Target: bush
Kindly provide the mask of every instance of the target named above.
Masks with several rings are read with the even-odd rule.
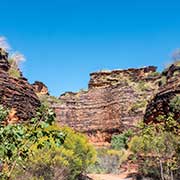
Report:
[[[12,176],[13,179],[22,180],[26,179],[29,180],[35,179],[50,180],[58,180],[58,179],[62,180],[66,180],[70,177],[70,172],[67,166],[62,162],[60,149],[56,144],[53,139],[49,139],[49,144],[50,142],[51,146],[47,145],[46,140],[49,138],[45,137],[47,138],[41,138],[38,143],[37,143],[31,147],[31,153],[27,161],[23,161],[22,164],[18,164]],[[45,145],[40,147],[39,148],[39,143]]]
[[[180,149],[179,142],[180,140],[178,132],[175,130],[177,125],[176,121],[171,116],[167,118],[167,122],[156,124],[147,124],[149,125],[144,124],[139,134],[133,137],[128,145],[130,149],[137,157],[137,163],[139,167],[139,171],[142,175],[164,180],[174,179],[178,179],[179,174],[178,172],[180,169],[180,161],[179,157]]]
[[[137,85],[137,89],[140,91],[145,91],[150,89],[149,85],[145,82],[144,81],[140,81]]]
[[[93,165],[88,168],[88,172],[91,173],[95,173],[99,174],[104,173],[111,173],[115,174],[119,173],[120,168],[119,170],[121,164],[126,160],[127,156],[127,152],[124,150],[120,150],[122,151],[109,149],[99,148],[101,149],[97,149],[97,159],[94,165]]]
[[[25,61],[25,59],[24,55],[18,52],[14,52],[8,60],[10,65],[9,71],[8,72],[11,77],[15,78],[19,78],[21,77],[21,73],[19,67],[21,62]]]
[[[151,77],[156,77],[160,75],[160,73],[158,72],[152,72],[148,75]]]
[[[177,95],[171,99],[170,102],[170,107],[171,107],[173,112],[179,112],[180,110],[180,95]]]
[[[9,76],[13,77],[14,78],[18,78],[16,79],[20,78],[21,75],[20,74],[19,70],[12,67],[10,67],[10,69],[8,71]]]
[[[143,100],[142,101],[138,101],[133,104],[130,110],[130,111],[135,112],[138,110],[141,110],[145,108],[147,104],[147,101]]]
[[[129,131],[125,131],[121,134],[117,135],[113,135],[111,141],[111,147],[114,149],[120,150],[123,149],[127,149],[128,147],[128,142],[130,138],[133,134],[132,130],[127,130]]]
[[[29,174],[29,177],[34,178],[46,180],[74,180],[82,173],[86,171],[87,167],[95,161],[96,153],[92,146],[88,143],[86,138],[81,134],[75,132],[69,128],[60,128],[62,133],[65,135],[65,139],[63,145],[57,146],[55,141],[51,138],[45,137],[40,138],[39,141],[32,146],[31,149],[32,154],[31,154],[29,159],[26,163],[26,167],[23,173],[21,168],[16,170],[16,175],[15,179],[23,179],[24,174]],[[46,142],[48,138],[51,147],[49,147]],[[40,149],[39,145],[42,145]]]
[[[3,119],[4,121],[8,113],[9,112],[0,106],[0,156],[0,179],[27,179],[58,180],[56,179],[65,180],[75,180],[81,173],[86,171],[87,167],[95,161],[96,157],[96,152],[92,146],[88,142],[87,138],[83,135],[74,131],[69,128],[61,128],[55,124],[55,115],[53,111],[46,106],[42,105],[38,110],[35,117],[31,119],[29,123],[23,124],[15,124],[4,126]]]
[[[5,110],[1,109],[0,113],[1,117],[0,130],[0,152],[1,168],[0,177],[4,179],[6,179],[10,178],[14,170],[15,166],[19,165],[27,160],[32,152],[31,147],[36,143],[38,143],[38,148],[42,147],[43,144],[39,141],[42,138],[46,138],[44,142],[44,144],[51,146],[50,139],[53,139],[57,146],[63,145],[62,144],[64,140],[64,136],[60,129],[56,128],[53,127],[55,127],[54,122],[54,113],[50,110],[42,106],[37,113],[36,117],[32,119],[31,120],[29,124],[10,124],[6,126],[4,125],[3,120],[5,119],[5,115],[8,115],[7,110]]]
[[[63,146],[61,147],[61,151],[65,153],[64,155],[64,159],[66,160],[69,159],[69,167],[71,174],[72,177],[76,177],[79,174],[86,171],[87,167],[95,162],[96,158],[96,152],[92,145],[88,143],[88,142],[87,138],[83,135],[72,130],[73,129],[67,128],[62,128],[62,132],[64,133],[66,137]],[[70,156],[70,153],[67,153],[66,155],[66,151],[71,152],[72,156]]]
[[[4,122],[4,121],[8,115],[9,114],[9,110],[5,108],[1,105],[0,106],[0,124]]]
[[[160,81],[159,82],[159,86],[162,86],[166,84],[167,83],[167,79],[166,76],[162,75]]]
[[[14,78],[19,78],[21,76],[20,71],[17,64],[16,63],[14,59],[9,59],[10,68],[9,68],[8,72],[9,76],[13,77]]]

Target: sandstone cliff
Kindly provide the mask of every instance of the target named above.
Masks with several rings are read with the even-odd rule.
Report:
[[[33,88],[35,93],[39,96],[44,95],[49,95],[48,89],[46,85],[43,83],[39,81],[35,81],[32,85]]]
[[[176,64],[173,64],[164,71],[162,73],[160,81],[159,80],[160,86],[157,93],[154,97],[149,103],[147,107],[146,112],[144,117],[144,121],[148,123],[154,121],[152,122],[157,122],[157,117],[160,115],[166,115],[171,112],[175,113],[176,118],[179,118],[180,116],[179,110],[176,112],[174,112],[171,106],[171,101],[175,96],[180,95],[180,65]]]
[[[76,130],[87,133],[90,137],[93,142],[108,141],[111,135],[118,132],[129,128],[134,126],[138,121],[143,119],[145,109],[147,102],[156,92],[158,88],[158,81],[160,78],[156,71],[156,67],[151,66],[147,67],[136,69],[119,70],[95,72],[90,74],[90,78],[89,87],[87,91],[81,91],[77,93],[69,92],[61,95],[59,99],[59,103],[51,103],[56,113],[57,117],[57,121],[62,125],[67,125],[74,128]]]
[[[4,50],[0,49],[0,104],[10,109],[10,117],[13,117],[9,120],[14,121],[24,121],[34,116],[36,111],[36,107],[40,106],[40,102],[34,91],[32,87],[28,82],[27,79],[22,76],[22,75],[18,78],[17,78],[10,76],[8,71],[10,67],[8,60],[8,55]]]

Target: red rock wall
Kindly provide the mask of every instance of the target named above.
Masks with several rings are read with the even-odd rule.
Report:
[[[74,128],[76,130],[87,133],[93,141],[104,141],[109,140],[109,138],[112,134],[129,128],[134,127],[138,120],[143,119],[145,107],[137,108],[136,110],[132,110],[133,105],[138,101],[142,101],[150,99],[150,98],[157,88],[158,85],[154,82],[160,77],[152,77],[149,75],[157,69],[154,67],[145,67],[147,68],[133,69],[129,69],[124,71],[120,70],[108,72],[103,72],[93,73],[92,72],[88,91],[83,91],[76,93],[69,92],[64,94],[60,96],[60,100],[61,104],[54,103],[52,106],[55,110],[57,117],[58,122],[62,125],[67,125]],[[153,86],[148,89],[142,90],[137,90],[138,84],[142,82],[149,83]]]
[[[24,77],[16,78],[10,76],[8,72],[10,66],[8,62],[8,55],[4,50],[0,49],[0,104],[4,105],[4,106],[9,108],[10,110],[13,109],[13,113],[16,118],[17,119],[21,121],[27,120],[35,115],[36,109],[36,108],[40,106],[40,102],[34,91],[32,87]]]
[[[151,122],[159,122],[157,118],[158,118],[159,115],[168,115],[170,112],[174,114],[176,119],[179,119],[180,117],[180,111],[174,112],[170,105],[171,100],[177,95],[179,96],[180,94],[180,66],[178,66],[173,64],[163,72],[162,73],[162,77],[160,82],[160,86],[157,93],[148,104],[147,107],[144,118],[144,122],[148,123]]]

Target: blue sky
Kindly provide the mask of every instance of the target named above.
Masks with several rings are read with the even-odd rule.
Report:
[[[19,51],[24,54],[27,60],[22,67],[24,75],[28,78],[30,82],[37,80],[44,82],[49,88],[51,94],[58,96],[65,91],[76,91],[82,88],[86,88],[89,80],[89,73],[103,69],[120,69],[132,67],[140,67],[148,65],[155,65],[162,69],[165,64],[170,61],[172,52],[176,49],[180,47],[180,0],[153,0],[149,1],[141,0],[53,0],[33,0],[29,1],[21,0],[0,0],[0,35],[5,36],[13,49]]]

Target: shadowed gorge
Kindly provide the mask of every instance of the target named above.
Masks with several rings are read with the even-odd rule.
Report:
[[[155,0],[148,1],[138,0],[92,0],[88,1],[36,0],[27,1],[21,0],[2,0],[0,6],[1,18],[0,41],[0,180],[180,180],[180,20],[180,0],[159,1]]]
[[[119,173],[123,168],[127,169],[121,174],[124,178],[131,173],[139,174],[143,177],[147,174],[145,170],[152,167],[145,163],[143,159],[147,159],[154,164],[153,168],[159,164],[159,157],[164,161],[161,166],[169,166],[169,162],[173,157],[178,155],[176,149],[178,148],[180,108],[180,92],[179,85],[180,69],[179,62],[175,62],[164,70],[161,74],[154,65],[141,68],[132,68],[124,70],[101,71],[90,74],[90,80],[88,86],[88,90],[81,90],[78,92],[66,92],[58,98],[50,95],[48,88],[45,84],[39,81],[35,81],[31,86],[23,75],[17,65],[12,67],[12,62],[8,59],[8,55],[4,50],[0,49],[0,100],[1,104],[0,109],[2,122],[0,127],[2,131],[2,143],[8,150],[6,154],[2,157],[10,162],[7,166],[14,169],[12,155],[14,154],[18,159],[21,155],[29,157],[26,162],[31,162],[36,166],[26,166],[22,173],[22,167],[19,166],[20,175],[14,174],[17,177],[22,177],[32,172],[31,177],[42,177],[36,174],[36,169],[40,166],[48,167],[50,174],[44,169],[38,169],[38,173],[44,174],[43,177],[56,177],[56,179],[66,180],[66,175],[72,179],[80,178],[85,178],[83,174],[85,172],[84,167],[83,158],[88,158],[85,167],[88,172],[101,172]],[[35,148],[35,154],[41,160],[31,159],[32,151],[31,146]],[[147,151],[154,155],[147,156],[144,154],[138,154],[139,150],[144,153],[147,145],[148,147]],[[21,137],[22,144],[19,144],[12,138]],[[20,155],[17,149],[27,147],[27,149]],[[66,163],[66,158],[70,158],[67,165],[59,166],[59,162]],[[80,164],[73,160],[77,153],[79,158]],[[54,153],[56,158],[63,158],[57,161],[51,160]],[[159,177],[159,171],[157,174],[153,172],[153,178]],[[156,152],[160,155],[153,154],[156,148],[161,148]],[[56,171],[63,170],[60,174],[56,175]],[[23,144],[25,139],[31,144]],[[131,157],[132,153],[136,158],[134,161]],[[44,154],[49,148],[50,148],[46,157]],[[175,172],[175,177],[179,176],[179,172]],[[3,143],[7,140],[10,145]],[[48,165],[55,161],[57,164]],[[87,135],[87,139],[80,133]],[[95,150],[93,146],[101,148]],[[169,175],[170,170],[164,172]],[[13,144],[13,149],[8,147]],[[95,177],[91,173],[89,177]],[[176,147],[173,150],[174,142]],[[166,151],[173,151],[172,154]],[[165,145],[168,142],[170,146]],[[164,154],[160,153],[161,149]],[[47,160],[46,164],[43,163]]]

